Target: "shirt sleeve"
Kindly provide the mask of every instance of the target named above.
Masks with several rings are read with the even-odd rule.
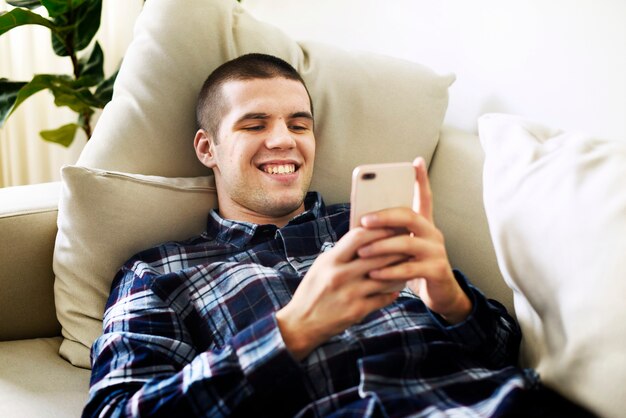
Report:
[[[455,277],[472,302],[472,310],[470,314],[463,322],[453,325],[448,324],[441,316],[431,311],[431,313],[443,327],[452,340],[462,345],[469,354],[479,357],[486,365],[497,368],[504,367],[517,364],[521,339],[521,332],[518,324],[502,304],[495,300],[486,298],[480,290],[472,285],[462,272],[454,270]]]
[[[192,340],[178,314],[158,297],[143,280],[128,270],[112,291],[109,307],[104,315],[104,333],[92,346],[92,374],[89,400],[83,412],[83,417],[152,416],[231,416],[249,401],[251,397],[257,397],[280,380],[284,381],[301,372],[299,366],[287,350],[280,334],[274,314],[261,318],[235,335],[219,350],[196,352]]]

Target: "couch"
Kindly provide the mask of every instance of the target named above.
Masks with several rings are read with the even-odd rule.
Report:
[[[0,417],[67,417],[78,416],[87,398],[90,370],[73,365],[58,354],[62,340],[61,328],[55,313],[53,257],[57,227],[58,206],[62,185],[57,182],[0,189],[0,279],[2,286],[0,299]],[[473,277],[485,279],[479,284],[490,296],[506,303],[512,312],[512,298],[510,290],[500,278],[491,245],[477,245],[489,242],[486,220],[482,207],[481,186],[482,149],[475,135],[444,127],[438,141],[437,150],[430,166],[431,179],[436,197],[436,216],[440,227],[449,235],[448,250],[455,264]],[[465,218],[461,214],[448,212],[447,207],[461,207],[478,215],[473,245],[463,245],[463,238],[454,239],[452,233]],[[463,183],[462,194],[444,193],[455,183]]]
[[[232,0],[190,0],[184,9],[167,0],[150,0],[140,16],[115,87],[114,95],[76,165],[63,167],[61,182],[0,189],[0,416],[77,417],[88,395],[90,345],[100,332],[102,314],[111,280],[120,264],[137,251],[170,239],[181,239],[201,231],[207,210],[217,204],[211,175],[195,159],[191,145],[195,94],[209,71],[225,60],[250,51],[273,53],[289,61],[303,74],[314,100],[318,149],[313,185],[331,203],[348,199],[350,172],[359,163],[407,161],[420,154],[427,160],[435,199],[435,221],[444,232],[451,263],[465,272],[488,296],[500,300],[517,316],[524,333],[521,362],[538,370],[547,385],[601,416],[618,417],[626,405],[624,388],[626,331],[620,323],[624,310],[620,302],[626,286],[618,275],[626,269],[621,241],[626,229],[626,195],[615,192],[626,173],[626,144],[553,129],[515,115],[489,114],[480,118],[478,134],[443,125],[453,74],[438,74],[421,64],[369,53],[346,51],[325,44],[296,42],[279,29],[257,20]]]

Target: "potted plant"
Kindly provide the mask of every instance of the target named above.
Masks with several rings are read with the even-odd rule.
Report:
[[[101,109],[111,100],[113,84],[118,72],[105,79],[103,66],[104,62],[104,54],[97,41],[89,48],[100,25],[102,6],[102,0],[7,0],[6,2],[16,8],[0,15],[0,36],[14,28],[25,25],[41,25],[51,30],[51,46],[56,54],[71,59],[73,74],[37,74],[29,81],[14,81],[0,77],[0,128],[18,106],[32,95],[46,89],[53,93],[55,106],[67,106],[78,115],[76,122],[40,132],[41,138],[67,147],[72,143],[78,129],[83,130],[89,139],[92,132],[92,117],[96,109]],[[32,10],[41,7],[46,9],[48,18]]]

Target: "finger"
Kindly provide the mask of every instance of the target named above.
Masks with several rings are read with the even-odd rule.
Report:
[[[376,294],[383,293],[391,293],[400,291],[406,287],[406,280],[380,280],[369,278],[363,280],[354,287],[354,293],[360,297],[369,297]]]
[[[397,207],[383,210],[364,215],[361,221],[364,228],[369,229],[378,229],[383,228],[396,230],[403,229],[412,233],[417,236],[428,237],[437,237],[437,230],[434,224],[426,218],[410,209]]]
[[[384,307],[390,304],[399,297],[399,291],[390,293],[379,293],[370,295],[366,300],[365,298],[364,309],[367,313],[363,317],[369,313],[375,311]]]
[[[335,274],[328,278],[330,285],[337,291],[344,288],[348,289],[352,283],[360,284],[364,279],[368,278],[370,270],[377,270],[395,264],[407,258],[405,256],[396,254],[392,255],[385,255],[378,257],[373,257],[366,259],[355,258],[349,262],[340,264],[336,266]],[[329,255],[327,253],[319,257]]]
[[[419,213],[431,222],[433,221],[433,215],[432,194],[425,161],[422,157],[417,157],[413,162],[416,172],[416,182],[418,187],[419,203]]]
[[[364,258],[357,258],[348,264],[344,265],[342,269],[345,269],[345,276],[349,275],[356,278],[363,278],[368,276],[370,271],[380,269],[397,263],[406,260],[406,256],[401,254],[389,254],[376,257]]]
[[[347,232],[337,243],[332,253],[336,258],[338,262],[346,263],[354,259],[358,249],[374,241],[392,236],[394,232],[393,230],[383,228],[369,229],[358,227]]]
[[[416,278],[425,278],[429,280],[435,280],[452,277],[452,272],[450,266],[443,261],[434,261],[430,259],[426,260],[413,260],[398,264],[370,271],[370,277],[379,280],[410,280]]]
[[[382,281],[385,285],[382,291],[377,293],[392,293],[401,291],[407,287],[407,280],[400,280],[392,281],[388,280],[386,281]],[[369,281],[377,281],[379,280],[373,279],[369,279]],[[376,292],[372,292],[374,293],[370,293],[370,296],[376,294]]]
[[[436,255],[438,246],[428,239],[417,236],[412,236],[405,234],[397,236],[379,240],[369,244],[359,249],[357,253],[361,258],[376,257],[384,255],[398,254],[402,254],[410,258],[421,259]]]

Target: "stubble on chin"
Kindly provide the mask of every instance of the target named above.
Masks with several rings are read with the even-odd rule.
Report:
[[[280,218],[298,211],[303,208],[306,191],[301,191],[296,195],[292,193],[292,197],[281,195],[278,193],[268,193],[262,189],[258,189],[245,196],[239,197],[247,202],[246,207],[251,211],[257,214],[267,217]]]

